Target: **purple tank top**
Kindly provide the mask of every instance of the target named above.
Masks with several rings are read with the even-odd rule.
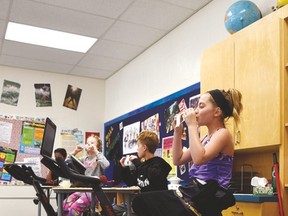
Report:
[[[229,187],[232,176],[233,157],[222,154],[224,153],[219,153],[215,158],[211,160],[207,163],[199,166],[193,164],[189,170],[189,174],[191,178],[197,178],[201,180],[206,181],[210,179],[214,179],[218,181],[219,185],[227,189]],[[207,135],[203,140],[202,142],[204,146],[208,143],[209,143],[210,139]]]

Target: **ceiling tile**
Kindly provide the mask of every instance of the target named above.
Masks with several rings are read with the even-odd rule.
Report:
[[[0,19],[6,20],[8,16],[9,9],[10,3],[13,1],[9,0],[0,0],[0,6],[1,4],[0,9],[1,7],[0,12]]]
[[[89,0],[81,1],[80,5],[78,0],[63,0],[59,1],[51,0],[33,0],[35,1],[50,5],[58,6],[84,12],[86,13],[90,13],[96,15],[105,16],[103,17],[117,18],[125,11],[134,0],[120,0],[122,1],[116,0]]]
[[[174,5],[177,5],[182,7],[189,8],[193,10],[198,10],[200,9],[207,4],[213,0],[199,0],[201,1],[197,0],[161,0],[164,2],[170,3]]]
[[[125,21],[151,27],[158,29],[167,31],[174,27],[178,25],[189,17],[194,11],[190,9],[173,5],[160,1],[150,0],[152,1],[143,0],[139,0],[134,3],[119,19]]]
[[[99,56],[88,54],[80,61],[78,65],[81,66],[91,68],[101,69],[108,70],[113,70],[113,71],[117,70],[127,63],[127,61],[123,60],[115,59]]]
[[[18,68],[37,70],[50,72],[63,73],[67,73],[72,69],[73,65],[61,64],[54,63],[45,61],[40,61],[32,59],[27,59],[19,57],[3,55],[1,55],[0,58],[0,64],[3,65],[14,67],[20,67]]]
[[[5,22],[1,20],[0,21],[0,38],[4,39],[6,28],[6,22]]]
[[[114,72],[113,71],[101,70],[90,68],[81,67],[77,66],[78,67],[73,68],[69,74],[72,75],[82,76],[87,77],[93,77],[99,79],[105,79],[110,76],[114,74]]]
[[[106,39],[115,41],[122,42],[133,45],[144,46],[149,46],[152,44],[167,33],[167,32],[147,27],[130,23],[119,21],[118,22],[114,24],[112,28],[103,36],[103,39]]]
[[[114,58],[126,60],[130,60],[141,53],[145,48],[140,46],[135,46],[128,44],[112,41],[105,40],[101,40],[96,42],[94,46],[89,50],[89,53],[92,54],[104,56]]]
[[[2,53],[5,55],[21,57],[28,59],[42,60],[43,61],[60,63],[69,64],[76,64],[84,55],[83,53],[67,51],[63,50],[50,48],[41,46],[32,45],[5,40],[2,49]]]
[[[113,24],[114,20],[107,18],[76,11],[70,10],[64,8],[51,6],[44,4],[37,3],[25,0],[14,0],[14,2],[10,17],[10,20],[19,23],[33,25],[39,27],[43,27],[55,30],[59,30],[71,33],[74,33],[82,35],[95,37],[99,37]]]

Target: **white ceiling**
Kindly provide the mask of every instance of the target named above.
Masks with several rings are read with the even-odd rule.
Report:
[[[72,75],[102,79],[106,79],[115,73],[138,55],[140,54],[212,0],[0,0],[0,65],[8,66]],[[10,41],[4,39],[8,21],[72,33],[98,38],[98,40],[90,50],[86,54],[32,45]]]

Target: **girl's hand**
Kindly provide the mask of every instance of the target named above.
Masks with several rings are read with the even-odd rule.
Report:
[[[73,152],[73,155],[75,155],[82,151],[84,149],[84,145],[82,144],[78,144],[75,148]]]
[[[192,108],[190,108],[186,110],[183,113],[183,117],[187,125],[187,126],[196,125],[197,125],[196,113],[194,109]]]

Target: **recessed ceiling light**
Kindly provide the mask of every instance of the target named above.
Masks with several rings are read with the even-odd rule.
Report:
[[[37,45],[49,47],[66,50],[79,52],[86,53],[90,48],[97,40],[97,38],[88,37],[64,32],[42,28],[17,23],[9,22],[7,28],[5,39],[19,42]]]

